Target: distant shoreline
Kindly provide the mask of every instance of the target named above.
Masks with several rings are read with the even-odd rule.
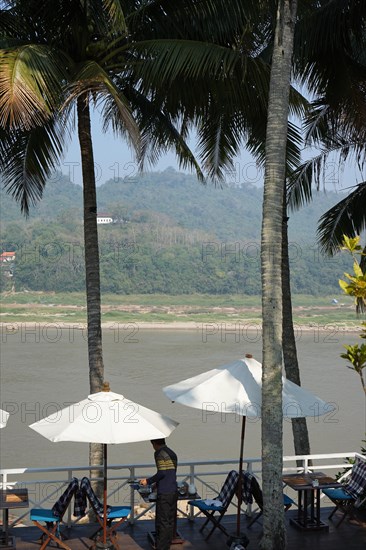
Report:
[[[103,330],[116,330],[121,327],[125,330],[159,330],[194,331],[209,330],[213,331],[223,329],[227,331],[243,331],[254,332],[262,329],[262,323],[251,320],[246,322],[240,321],[234,322],[220,321],[216,322],[204,321],[200,322],[194,321],[145,322],[127,321],[121,321],[105,322],[101,324]],[[21,321],[19,322],[0,322],[0,329],[5,331],[10,334],[11,332],[15,333],[22,329],[31,329],[37,326],[41,329],[76,330],[86,330],[86,324],[81,323],[32,321]],[[333,326],[337,328],[337,332],[348,333],[359,333],[362,327],[358,326],[335,323],[328,325],[317,324],[313,322],[308,324],[299,324],[295,323],[295,331],[308,332],[312,332],[315,330],[321,332],[330,332],[330,327]]]

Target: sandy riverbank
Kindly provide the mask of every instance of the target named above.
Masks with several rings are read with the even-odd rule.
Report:
[[[114,330],[120,327],[129,328],[139,330],[164,330],[181,331],[185,330],[194,331],[211,330],[212,332],[224,329],[227,331],[256,331],[261,330],[262,326],[260,322],[256,321],[242,321],[232,322],[222,321],[216,322],[181,322],[177,321],[171,322],[148,322],[126,321],[115,321],[111,322],[102,322],[102,329],[107,330]],[[81,323],[30,321],[21,321],[19,322],[0,322],[0,329],[8,333],[15,333],[23,329],[30,330],[35,327],[48,330],[56,329],[81,330],[86,330],[86,324]],[[329,333],[331,325],[325,325],[313,322],[306,324],[300,324],[294,323],[295,331],[307,332],[318,331],[325,331]],[[335,332],[350,333],[359,333],[361,330],[361,326],[353,325],[348,325],[345,323],[333,323]]]

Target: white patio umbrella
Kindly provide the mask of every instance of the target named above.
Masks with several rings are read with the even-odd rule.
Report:
[[[0,409],[0,429],[5,427],[7,423],[9,416],[9,412],[8,412],[4,410]]]
[[[246,418],[261,418],[262,390],[262,365],[248,353],[243,359],[239,359],[231,363],[205,372],[198,375],[163,388],[163,392],[170,400],[193,408],[202,409],[213,403],[220,404],[220,411],[226,413],[235,413],[242,416],[242,422],[239,467],[239,480],[243,469],[243,454]],[[282,396],[284,417],[291,418],[319,416],[332,410],[335,408],[307,390],[282,377],[283,387]],[[239,483],[238,494],[237,535],[240,535],[241,482]]]
[[[31,428],[53,442],[65,441],[95,443],[103,444],[104,459],[103,478],[104,487],[103,504],[104,508],[103,521],[103,544],[107,546],[106,536],[107,522],[107,444],[114,444],[136,442],[167,437],[179,424],[168,417],[133,402],[121,395],[110,391],[108,382],[105,382],[101,392],[89,395],[86,399],[65,408],[30,425]]]

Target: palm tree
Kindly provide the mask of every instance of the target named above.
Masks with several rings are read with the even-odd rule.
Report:
[[[289,99],[294,31],[297,12],[297,0],[279,0],[277,11],[276,29],[271,67],[271,76],[268,107],[265,171],[261,247],[262,290],[263,348],[262,403],[262,460],[263,492],[268,498],[264,500],[263,536],[260,547],[264,550],[284,549],[286,545],[283,508],[281,513],[283,456],[282,435],[282,327],[282,225],[286,170],[286,148],[288,127]]]
[[[76,115],[82,166],[84,206],[84,230],[90,393],[100,391],[104,376],[102,344],[98,233],[96,221],[97,207],[90,111],[92,105],[101,105],[105,129],[111,128],[117,133],[128,137],[140,161],[150,152],[147,143],[165,149],[174,145],[181,162],[194,167],[201,179],[203,175],[182,134],[175,127],[175,119],[149,96],[141,94],[133,76],[134,57],[130,47],[131,33],[150,33],[152,28],[156,28],[149,16],[145,22],[139,15],[140,3],[127,4],[126,15],[119,1],[107,0],[103,1],[79,0],[43,2],[27,0],[8,1],[0,13],[1,60],[0,91],[1,164],[5,186],[19,203],[24,213],[28,214],[30,205],[40,199],[47,179],[65,150]],[[101,464],[101,445],[91,445],[90,464]],[[155,148],[151,155],[156,159],[158,152]]]
[[[199,138],[203,157],[212,174],[218,174],[238,149],[243,140],[256,147],[256,139],[248,134],[258,126],[258,114],[267,111],[269,64],[264,55],[257,55],[260,42],[252,39],[264,38],[267,42],[268,18],[262,19],[258,29],[253,30],[253,18],[248,17],[244,27],[242,17],[232,18],[236,25],[224,23],[229,19],[217,19],[217,6],[225,7],[221,2],[206,2],[211,11],[204,31],[215,29],[216,46],[201,44],[199,49],[183,40],[174,51],[171,34],[167,33],[167,40],[159,45],[157,39],[169,27],[179,28],[175,12],[169,3],[133,3],[128,14],[118,10],[119,2],[103,2],[61,3],[59,12],[52,7],[52,22],[56,18],[58,31],[55,36],[55,26],[51,24],[47,33],[44,29],[47,13],[38,14],[39,22],[29,35],[40,48],[37,52],[40,65],[45,46],[59,44],[56,50],[52,49],[53,58],[65,62],[59,64],[59,75],[49,90],[39,81],[27,98],[36,107],[26,117],[19,109],[2,110],[6,140],[2,146],[4,153],[13,152],[8,158],[17,160],[10,169],[8,162],[4,162],[7,173],[20,174],[16,171],[31,157],[23,155],[19,143],[33,144],[37,134],[33,128],[35,122],[39,136],[42,128],[48,129],[44,136],[50,140],[54,155],[39,153],[45,175],[63,147],[56,124],[60,121],[58,109],[62,106],[61,114],[69,114],[72,103],[77,105],[80,141],[87,159],[91,162],[90,119],[88,111],[90,101],[106,99],[105,120],[114,124],[116,130],[126,129],[141,154],[157,154],[145,136],[153,137],[150,143],[157,145],[176,143],[184,162],[195,165],[193,157],[184,144],[190,120],[198,121],[200,128]],[[277,70],[281,63],[275,42],[271,82],[278,80],[280,85],[277,91],[271,86],[266,151],[267,156],[262,241],[264,348],[264,404],[266,413],[270,396],[269,377],[275,373],[274,395],[276,399],[275,428],[279,428],[278,407],[279,327],[278,300],[281,294],[278,290],[278,263],[281,253],[276,254],[276,261],[272,263],[267,256],[273,244],[277,253],[281,242],[279,230],[282,226],[283,185],[286,154],[275,143],[278,138],[286,145],[287,130],[289,67],[288,56],[292,48],[291,39],[297,2],[281,1],[279,12],[290,16],[280,28],[279,37],[285,38],[282,74]],[[283,543],[283,525],[274,520],[274,511],[283,509],[278,497],[279,465],[277,452],[272,486],[270,469],[265,472],[267,494],[274,494],[265,517],[265,541],[275,540],[279,549]],[[27,163],[28,187],[9,183],[9,190],[22,201],[26,211],[28,201],[41,195],[44,181],[35,179],[34,165]],[[185,37],[191,40],[202,36],[202,13],[198,25],[184,25]],[[86,217],[91,222],[96,210],[96,201],[88,190],[93,200],[87,206]],[[4,26],[9,36],[18,38],[9,21],[4,16]],[[196,77],[201,94],[188,85],[189,79]],[[100,340],[100,346],[92,349],[96,356],[101,351],[101,336],[93,333],[93,341]],[[97,300],[93,299],[89,305],[93,316],[98,309]],[[182,121],[181,133],[175,132],[172,121]],[[33,5],[29,21],[36,21],[37,6]],[[90,164],[83,162],[83,173],[88,179]],[[17,140],[14,132],[9,136],[8,128],[10,124],[17,128]],[[161,87],[170,79],[169,96]],[[24,11],[29,2],[13,2]],[[86,274],[98,286],[96,272]],[[247,2],[246,8],[256,9],[259,3]],[[269,353],[272,333],[275,339],[274,351]],[[275,124],[273,113],[280,114],[281,124]],[[232,1],[226,9],[231,15],[236,3]],[[136,118],[142,131],[142,138],[138,140]],[[163,132],[161,126],[170,121],[169,132]],[[49,67],[33,76],[48,74]],[[268,439],[267,451],[271,449],[274,440]],[[197,4],[193,1],[191,7],[197,15]],[[181,74],[183,66],[186,80],[177,77]],[[150,131],[155,125],[159,129],[157,133]],[[271,281],[272,266],[276,277]],[[95,249],[91,257],[97,262]],[[269,430],[267,420],[262,429]],[[274,310],[267,307],[273,300]],[[239,5],[236,13],[243,15]],[[277,164],[274,151],[279,152]],[[74,59],[75,50],[81,55]],[[108,15],[107,23],[102,5]],[[246,81],[242,75],[253,77]],[[113,37],[113,48],[108,46]],[[222,100],[229,99],[227,106]],[[279,97],[280,89],[285,95]],[[135,40],[138,35],[140,46]]]

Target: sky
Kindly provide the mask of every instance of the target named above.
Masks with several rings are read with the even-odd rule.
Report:
[[[138,173],[137,165],[134,159],[133,153],[122,138],[115,138],[111,132],[106,134],[102,132],[98,114],[94,113],[92,117],[92,131],[96,179],[97,186],[101,185],[111,178],[121,178],[133,176]],[[335,161],[329,160],[325,172],[325,189],[340,192],[349,192],[351,186],[366,180],[366,174],[359,171],[355,162],[351,161],[344,170],[340,171]],[[225,175],[225,179],[228,184],[252,184],[258,186],[263,185],[263,171],[258,168],[252,156],[243,150],[243,153],[235,159],[233,170],[228,169]],[[82,184],[79,144],[76,133],[65,157],[60,163],[60,169],[64,174],[69,176],[72,183]],[[162,155],[158,163],[151,167],[147,166],[145,171],[162,171],[171,166],[178,171],[184,171],[179,168],[177,160],[173,152]],[[195,143],[193,137],[190,141],[190,146],[194,151]]]
[[[138,171],[133,152],[122,138],[114,138],[112,131],[104,135],[97,115],[92,116],[92,131],[94,158],[97,186],[101,185],[111,178],[122,178],[135,175]],[[256,185],[261,185],[263,178],[263,172],[258,169],[254,160],[248,153],[244,153],[234,161],[234,170],[228,170],[225,178],[228,183],[242,183],[247,182]],[[65,157],[60,164],[60,169],[64,174],[69,176],[73,183],[81,184],[82,180],[81,173],[79,144],[76,133]],[[187,171],[180,167],[173,151],[161,156],[158,163],[152,166],[148,165],[145,171],[163,171],[170,166],[178,171]],[[195,142],[192,138],[189,145],[194,151]]]

